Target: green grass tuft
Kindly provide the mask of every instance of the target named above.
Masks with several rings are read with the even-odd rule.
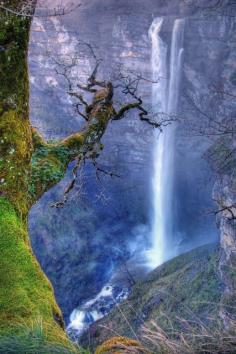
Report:
[[[74,344],[69,342],[65,345],[57,342],[52,341],[48,341],[47,336],[44,330],[42,321],[38,319],[33,325],[29,327],[25,326],[20,326],[18,329],[19,334],[17,335],[12,334],[5,336],[0,336],[0,354],[90,354],[90,352]]]

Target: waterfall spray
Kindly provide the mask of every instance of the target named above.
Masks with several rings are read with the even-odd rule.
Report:
[[[153,215],[151,237],[152,247],[148,254],[148,259],[150,267],[154,268],[176,255],[178,251],[176,243],[174,239],[173,230],[174,221],[173,218],[173,172],[174,158],[175,124],[172,124],[165,128],[163,133],[155,132],[154,141],[154,173],[152,182],[153,196]],[[158,114],[170,116],[176,114],[178,103],[179,90],[182,66],[184,26],[184,20],[180,19],[176,19],[174,23],[171,42],[170,58],[168,61],[167,52],[167,46],[161,38],[159,34],[163,23],[163,18],[156,18],[153,22],[149,30],[149,34],[152,44],[152,54],[151,59],[153,79],[152,98],[153,111]]]

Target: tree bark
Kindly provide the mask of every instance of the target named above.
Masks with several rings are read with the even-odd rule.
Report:
[[[0,71],[1,75],[0,94],[0,285],[0,335],[22,332],[22,325],[30,326],[35,322],[42,321],[47,336],[55,341],[67,341],[64,331],[61,312],[55,300],[52,286],[42,271],[31,249],[27,226],[29,209],[32,204],[32,198],[29,187],[32,179],[32,169],[31,162],[33,150],[33,141],[29,118],[29,88],[28,79],[27,56],[30,27],[30,19],[8,13],[0,9]],[[8,1],[5,5],[20,6],[20,1]]]

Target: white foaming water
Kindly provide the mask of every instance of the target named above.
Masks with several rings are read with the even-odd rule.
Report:
[[[74,309],[70,316],[70,323],[67,328],[67,332],[75,337],[77,337],[81,335],[93,322],[95,322],[103,317],[104,317],[104,313],[98,310],[100,309],[93,308],[93,305],[101,299],[104,298],[108,297],[112,297],[113,293],[112,292],[112,286],[108,285],[107,285],[102,288],[102,289],[95,297],[90,300],[87,301],[82,307]]]
[[[175,129],[175,123],[169,126],[164,128],[164,133],[155,132],[154,161],[154,174],[152,182],[153,196],[153,215],[151,237],[152,243],[152,247],[147,254],[149,267],[154,268],[176,255],[178,251],[173,232],[173,175],[174,153]],[[171,42],[170,59],[168,62],[167,51],[167,46],[161,38],[159,34],[163,23],[163,18],[156,18],[153,22],[149,30],[149,34],[152,44],[152,53],[151,60],[153,77],[153,81],[158,82],[153,84],[152,93],[152,99],[153,111],[160,114],[163,117],[176,114],[178,104],[179,90],[182,67],[184,27],[184,19],[176,19],[174,23]]]
[[[71,339],[76,341],[89,327],[93,323],[97,321],[107,315],[115,305],[121,302],[126,299],[129,293],[129,289],[125,288],[124,289],[108,284],[102,288],[102,289],[95,297],[89,300],[79,307],[73,310],[70,316],[70,322],[66,330],[69,335]]]

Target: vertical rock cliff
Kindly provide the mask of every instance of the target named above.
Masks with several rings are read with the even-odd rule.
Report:
[[[235,209],[236,201],[236,181],[235,176],[229,176],[225,175],[219,177],[214,189],[213,197],[217,199],[220,212],[218,214],[218,220],[220,231],[220,241],[221,247],[219,265],[219,271],[222,282],[224,286],[221,301],[220,315],[226,327],[230,327],[232,319],[235,319],[236,311],[235,313],[236,295],[236,275],[235,271],[236,259],[236,207]]]

